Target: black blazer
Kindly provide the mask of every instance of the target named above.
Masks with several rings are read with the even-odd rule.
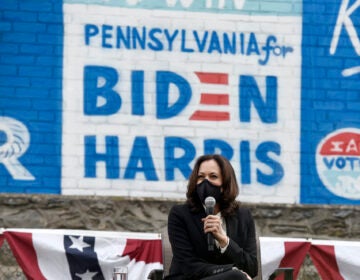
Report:
[[[214,275],[229,270],[234,266],[246,272],[252,277],[256,277],[258,268],[256,238],[255,227],[253,219],[249,210],[245,208],[239,208],[235,215],[226,218],[227,234],[230,239],[229,245],[223,255],[215,246],[215,251],[209,252],[207,248],[207,239],[203,229],[203,222],[200,220],[206,216],[205,210],[195,213],[191,212],[188,204],[173,206],[169,214],[168,221],[168,233],[173,253],[173,257],[170,269],[170,275],[182,275],[178,279],[199,279],[207,276]]]

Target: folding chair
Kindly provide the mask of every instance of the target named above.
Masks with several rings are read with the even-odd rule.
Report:
[[[164,275],[164,270],[160,269],[156,269],[152,270],[148,276],[147,280],[162,280],[164,276],[163,273]]]
[[[293,273],[294,269],[289,267],[285,267],[283,268],[279,268],[274,271],[270,276],[268,280],[274,280],[275,278],[283,273],[284,273],[284,279],[287,280],[293,280]]]

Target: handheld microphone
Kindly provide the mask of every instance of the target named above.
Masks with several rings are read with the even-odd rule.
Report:
[[[207,215],[213,215],[214,211],[214,207],[216,203],[216,201],[214,197],[213,197],[210,196],[205,199],[205,210]],[[208,251],[213,251],[214,249],[214,239],[213,234],[209,232],[207,235]]]

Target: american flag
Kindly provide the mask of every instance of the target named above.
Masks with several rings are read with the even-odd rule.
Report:
[[[96,231],[62,230],[20,229],[10,229],[4,231],[3,235],[8,243],[17,261],[28,279],[40,280],[44,279],[65,280],[69,279],[76,280],[108,280],[112,279],[113,271],[115,267],[126,266],[128,270],[128,280],[146,279],[151,270],[156,269],[163,269],[162,246],[160,234],[146,233],[118,232]]]

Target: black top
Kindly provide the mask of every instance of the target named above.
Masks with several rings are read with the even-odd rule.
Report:
[[[256,277],[258,268],[255,226],[249,209],[243,208],[239,208],[234,215],[226,218],[226,224],[227,236],[230,238],[229,245],[223,254],[216,248],[213,252],[208,252],[207,239],[203,229],[203,222],[200,220],[206,216],[205,210],[195,213],[191,212],[188,204],[173,206],[169,214],[168,221],[168,233],[173,253],[173,257],[170,269],[170,275],[182,275],[184,279],[197,279],[230,270],[234,266],[249,274],[252,277]]]

